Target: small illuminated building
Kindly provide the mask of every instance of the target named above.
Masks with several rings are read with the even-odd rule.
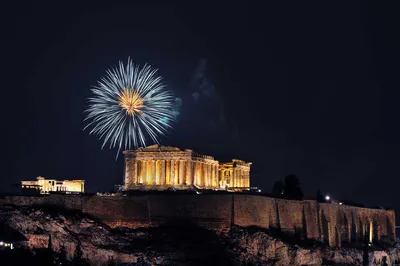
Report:
[[[171,188],[178,189],[190,189],[194,188],[203,189],[226,190],[241,190],[250,188],[250,168],[251,164],[241,160],[234,160],[228,163],[221,163],[216,160],[212,156],[202,155],[188,149],[182,150],[176,147],[168,147],[156,145],[152,145],[144,148],[133,150],[124,151],[125,159],[125,163],[124,190],[141,189],[167,189]]]
[[[17,247],[17,248],[24,245],[24,242],[28,241],[28,240],[24,235],[5,224],[4,223],[0,223],[0,250],[9,249],[13,249]]]
[[[220,179],[219,181],[220,187],[250,189],[250,168],[252,163],[246,162],[242,160],[234,159],[233,158],[232,162],[220,163],[219,172]]]
[[[75,192],[84,193],[84,180],[63,180],[47,179],[43,177],[39,176],[36,181],[21,181],[21,192],[32,190],[38,191],[41,194],[47,194],[50,192]]]

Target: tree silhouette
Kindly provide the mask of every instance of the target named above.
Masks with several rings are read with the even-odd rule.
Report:
[[[48,248],[49,251],[52,251],[52,240],[51,235],[49,235]]]
[[[58,252],[56,260],[57,264],[58,265],[68,265],[71,263],[68,260],[67,251],[65,246],[61,246],[60,249],[59,254]]]
[[[83,252],[82,251],[80,242],[78,242],[76,246],[76,247],[73,258],[71,264],[74,265],[90,265],[88,261],[81,256],[83,256]]]
[[[289,175],[285,177],[284,192],[284,194],[287,199],[302,200],[303,198],[303,193],[300,187],[300,184],[298,179],[297,176],[293,175]]]
[[[317,191],[316,201],[319,202],[323,202],[323,197],[320,192],[320,191],[319,187]]]
[[[275,182],[273,186],[272,191],[273,196],[278,197],[282,197],[284,193],[284,185],[282,181],[279,180]]]

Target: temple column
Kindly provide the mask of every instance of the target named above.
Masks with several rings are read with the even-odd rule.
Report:
[[[171,171],[170,174],[171,172],[170,177],[170,185],[174,185],[175,183],[175,160],[171,160],[171,164],[170,164],[171,166],[170,167]]]
[[[151,162],[151,170],[150,183],[151,185],[155,185],[156,183],[156,160],[153,159]]]
[[[219,166],[217,165],[216,164],[215,169],[216,183],[219,188],[220,184],[220,180],[219,176],[220,178],[219,173]]]
[[[212,165],[211,164],[207,164],[207,170],[208,174],[209,186],[212,187],[213,187],[212,172],[212,167],[211,169]]]
[[[124,181],[125,189],[128,189],[130,186],[130,179],[129,162],[129,158],[128,160],[125,156],[125,166]]]
[[[231,185],[232,189],[234,187],[236,187],[236,169],[234,168],[232,172]]]
[[[237,169],[236,178],[236,182],[235,180],[236,186],[236,187],[240,187],[240,171],[241,170]]]
[[[180,160],[179,163],[179,185],[184,185],[185,181],[185,168],[184,170],[185,163],[184,165],[185,161],[184,160]]]
[[[135,162],[135,168],[134,172],[135,180],[135,185],[137,185],[139,177],[139,163],[136,159]]]
[[[169,185],[171,184],[171,160],[167,160],[166,163],[165,171],[166,177],[166,184]]]
[[[209,171],[209,178],[210,186],[213,187],[214,187],[213,174],[212,176],[213,170],[213,165],[211,164],[208,165]]]
[[[219,174],[218,165],[215,165],[214,168],[214,173],[216,186],[218,187],[220,186],[219,181]]]
[[[205,186],[204,185],[204,176],[203,163],[199,161],[198,163],[197,161],[198,167],[199,174],[198,172],[199,181],[198,185],[201,187]]]
[[[198,172],[199,170],[198,177],[199,181],[198,185],[201,187],[205,186],[204,185],[204,182],[203,163],[199,161],[198,163],[197,161],[198,167]]]
[[[195,181],[197,186],[200,186],[201,185],[201,181],[200,176],[201,175],[199,163],[197,160],[195,163]]]
[[[190,166],[191,175],[190,173],[191,184],[194,185],[195,183],[195,162],[191,160],[190,163],[191,168]]]
[[[174,164],[175,165],[175,169],[174,174],[175,172],[174,181],[174,185],[178,185],[179,181],[179,162],[177,159]]]
[[[219,166],[220,165],[216,165],[215,173],[217,182],[217,185],[220,186],[220,181],[222,180],[220,175]]]
[[[192,178],[193,182],[192,185],[196,185],[197,184],[196,181],[197,183],[196,176],[197,178],[196,169],[196,162],[192,160],[191,162],[192,168],[191,167],[192,171],[193,180]]]
[[[195,172],[195,184],[196,186],[200,186],[201,185],[201,181],[200,176],[201,175],[199,162],[197,161],[194,162],[195,168],[194,166]]]
[[[245,170],[242,170],[242,187],[246,187],[246,175]]]
[[[202,187],[203,185],[203,167],[202,162],[198,161],[197,163],[198,171],[198,186]]]
[[[160,169],[161,167],[160,172],[160,183],[161,185],[165,185],[166,183],[166,162],[165,160],[161,160],[160,165]]]
[[[238,183],[240,188],[242,184],[242,182],[241,184],[242,180],[242,171],[243,170],[239,169],[238,178]]]
[[[242,169],[239,169],[238,180],[238,185],[239,183],[238,187],[242,187],[242,177],[243,179],[242,173]]]
[[[202,171],[203,175],[202,173],[203,179],[203,186],[207,187],[208,185],[207,167],[206,163],[202,163]]]
[[[207,168],[207,164],[205,163],[202,164],[203,176],[203,186],[206,187],[208,186],[208,177]]]
[[[155,183],[156,185],[160,185],[160,160],[156,160],[155,165],[156,170],[155,173]]]
[[[206,178],[207,186],[208,187],[212,186],[211,185],[210,180],[210,176],[209,165],[207,162],[205,165]]]
[[[132,187],[134,176],[134,172],[133,170],[135,161],[134,159],[129,157],[125,157],[125,164],[124,183],[125,189],[130,189],[128,188]]]
[[[212,173],[213,166],[214,165],[210,164],[208,166],[208,172],[209,178],[208,178],[210,181],[210,185],[213,189],[214,187],[214,179]]]
[[[146,161],[146,169],[145,184],[150,185],[151,183],[151,178],[150,180],[151,174],[151,161],[147,160]]]
[[[238,182],[237,184],[238,177],[238,173],[237,169],[234,169],[234,174],[235,172],[234,177],[234,187],[238,187]]]
[[[192,162],[190,161],[186,161],[186,185],[191,186],[193,184],[192,171]]]
[[[140,180],[139,180],[141,184],[145,184],[146,182],[146,175],[147,165],[145,160],[141,160],[140,162],[141,166],[141,175]]]
[[[240,184],[241,180],[241,171],[242,170],[238,169],[237,178],[237,187],[240,187],[241,186],[241,182]]]
[[[203,181],[203,186],[207,187],[209,186],[208,181],[208,165],[205,163],[203,163],[203,177],[204,183]]]
[[[125,188],[131,188],[137,185],[137,162],[136,160],[132,160],[128,162],[130,164],[126,167],[125,180]]]
[[[212,181],[212,185],[215,189],[217,186],[217,184],[215,172],[215,165],[211,165],[211,171]]]

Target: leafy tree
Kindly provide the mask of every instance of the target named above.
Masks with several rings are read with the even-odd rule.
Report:
[[[284,194],[284,185],[282,181],[279,180],[275,182],[273,186],[272,191],[273,196],[278,197],[282,197]]]
[[[300,184],[298,179],[296,175],[289,175],[285,177],[284,191],[284,195],[287,199],[302,200],[303,198],[303,193],[300,187]]]

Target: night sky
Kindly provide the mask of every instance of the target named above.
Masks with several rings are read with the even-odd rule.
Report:
[[[398,199],[400,156],[399,26],[398,6],[380,2],[372,4],[365,1],[321,2],[314,3],[277,1],[262,5],[227,2],[188,1],[185,5],[155,5],[135,3],[123,4],[93,2],[76,5],[42,1],[28,2],[10,1],[0,7],[1,39],[2,159],[1,179],[3,192],[21,180],[33,180],[39,175],[59,179],[85,179],[87,192],[106,191],[122,181],[123,157],[115,161],[116,150],[101,150],[101,142],[84,130],[84,114],[91,87],[105,74],[105,70],[130,56],[135,63],[143,64],[147,62],[157,68],[181,105],[180,114],[173,130],[161,140],[161,144],[193,149],[222,161],[237,158],[253,162],[251,175],[253,184],[269,192],[274,182],[289,174],[297,174],[306,198],[314,198],[318,187],[336,199],[348,199],[370,206],[400,207]]]

